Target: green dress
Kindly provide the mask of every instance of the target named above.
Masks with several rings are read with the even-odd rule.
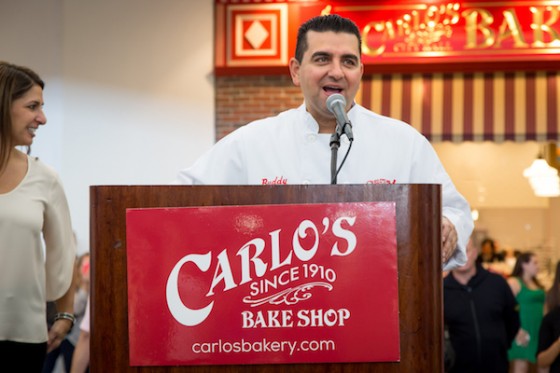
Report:
[[[529,344],[525,347],[517,345],[514,339],[508,354],[509,360],[519,359],[520,360],[527,360],[533,363],[536,363],[536,356],[539,332],[540,325],[543,317],[545,297],[545,292],[542,288],[533,290],[526,287],[523,281],[518,279],[521,289],[516,298],[519,305],[520,313],[520,318],[521,328],[527,331],[530,337]]]

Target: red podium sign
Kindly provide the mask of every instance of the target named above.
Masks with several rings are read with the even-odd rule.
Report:
[[[136,366],[309,363],[314,362],[383,362],[400,360],[399,337],[395,202],[362,202],[353,203],[128,209],[126,214],[130,364]]]

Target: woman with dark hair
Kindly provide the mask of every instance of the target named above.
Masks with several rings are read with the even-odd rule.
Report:
[[[497,250],[496,245],[494,240],[490,238],[486,238],[480,243],[481,251],[477,259],[477,263],[486,263],[484,264],[492,263],[498,261],[503,261],[503,256],[498,253]]]
[[[69,211],[65,195],[57,174],[37,159],[29,157],[29,150],[38,128],[46,123],[46,117],[42,110],[44,83],[37,74],[28,68],[0,61],[0,290],[0,363],[3,371],[16,372],[40,372],[47,352],[58,346],[72,327],[75,320],[73,314],[73,290],[71,286],[75,256],[75,246]],[[51,300],[55,301],[58,311],[51,329],[47,333],[46,314],[46,303]],[[28,155],[21,151],[17,147],[28,147]]]
[[[513,373],[525,373],[529,372],[530,363],[535,364],[538,341],[538,335],[544,311],[545,296],[545,292],[543,287],[536,277],[539,269],[538,260],[536,256],[533,252],[524,252],[519,255],[508,282],[518,302],[520,315],[521,327],[508,353],[508,356],[511,363]]]
[[[553,283],[547,294],[546,305],[547,312],[542,321],[539,336],[537,359],[538,366],[545,369],[549,369],[549,373],[560,373],[560,262],[557,262],[556,271]]]

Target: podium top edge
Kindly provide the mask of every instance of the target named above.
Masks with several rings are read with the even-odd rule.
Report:
[[[188,188],[229,188],[233,187],[238,188],[268,188],[291,187],[302,187],[306,188],[321,187],[350,187],[354,188],[361,187],[392,187],[415,186],[441,186],[441,184],[431,183],[397,183],[393,184],[385,183],[376,184],[370,183],[368,184],[271,184],[267,185],[253,184],[217,184],[195,185],[173,184],[110,184],[90,185],[89,188],[144,188],[148,187],[163,188],[175,187]]]

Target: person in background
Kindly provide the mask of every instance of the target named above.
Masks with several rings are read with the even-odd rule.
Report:
[[[398,120],[382,116],[366,109],[354,101],[363,73],[361,32],[353,21],[335,14],[316,16],[301,25],[298,31],[294,58],[289,61],[289,69],[293,83],[301,89],[305,102],[297,108],[285,111],[276,116],[258,120],[240,128],[222,139],[190,167],[179,171],[176,182],[180,184],[204,184],[223,185],[242,184],[265,185],[278,180],[283,184],[331,184],[336,182],[360,184],[433,183],[442,185],[443,214],[442,225],[442,262],[446,270],[465,263],[465,246],[474,226],[467,201],[459,194],[427,139],[411,126]],[[346,102],[339,112],[346,114],[352,126],[352,135],[343,135],[342,127],[351,128],[342,124],[338,125],[326,102],[334,94],[340,94]],[[339,139],[341,156],[336,166],[338,173],[331,172],[332,139]]]
[[[521,327],[516,336],[515,341],[508,353],[509,358],[512,363],[512,373],[529,373],[530,365],[536,363],[536,356],[538,341],[538,334],[544,311],[545,295],[544,289],[536,277],[539,270],[538,260],[536,255],[532,252],[525,252],[520,254],[518,258],[508,282],[520,306],[520,313]]]
[[[74,351],[70,373],[83,373],[89,371],[90,349],[90,297],[88,296],[85,315],[80,325],[80,334]]]
[[[552,285],[547,294],[546,301],[546,308],[547,312],[543,318],[539,332],[539,341],[537,351],[537,363],[540,368],[545,369],[549,369],[549,373],[560,373],[560,262],[557,262],[554,280]]]
[[[508,278],[510,276],[517,260],[518,255],[520,254],[519,250],[517,250],[511,247],[507,247],[503,249],[504,255],[504,262],[505,272]]]
[[[485,245],[487,253],[493,253],[486,258],[492,258],[488,261],[484,261],[480,255],[478,261],[482,264],[484,268],[492,272],[500,274],[506,279],[510,277],[516,261],[517,259],[514,249],[507,246],[498,251],[497,246],[494,241],[487,239],[483,241]]]
[[[555,272],[554,279],[551,286],[546,295],[545,310],[546,312],[550,311],[556,307],[560,305],[560,262],[558,262],[556,266],[556,270]]]
[[[73,285],[76,291],[74,299],[74,315],[76,319],[76,324],[79,325],[85,314],[87,301],[89,293],[89,277],[90,257],[88,252],[78,257],[76,263],[74,281]],[[53,372],[58,357],[62,355],[64,362],[65,371],[70,372],[73,354],[80,332],[80,327],[74,327],[72,330],[62,342],[59,347],[48,353],[43,369],[43,373],[49,373]]]
[[[30,147],[39,127],[46,123],[46,117],[43,111],[43,93],[44,83],[38,75],[28,68],[0,61],[0,284],[0,360],[3,369],[9,372],[41,372],[46,353],[58,347],[74,325],[73,306],[74,290],[71,286],[75,256],[75,246],[69,210],[64,191],[58,176],[53,170],[38,160],[19,150],[18,147]],[[58,312],[51,328],[47,330],[45,319],[47,301],[55,300]]]
[[[467,245],[467,263],[463,266],[453,270],[444,278],[444,322],[447,328],[454,353],[455,360],[449,372],[456,373],[466,372],[486,373],[508,373],[509,365],[507,352],[519,328],[520,324],[516,300],[506,280],[501,276],[484,269],[481,264],[477,262],[477,249],[470,239]]]
[[[477,259],[478,262],[486,266],[486,265],[503,260],[503,256],[500,255],[497,250],[496,245],[494,240],[490,238],[486,238],[480,243],[481,251]]]

